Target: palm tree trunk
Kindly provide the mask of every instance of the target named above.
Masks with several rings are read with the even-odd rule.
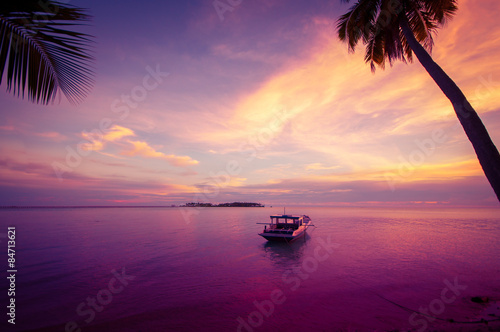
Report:
[[[456,114],[465,132],[472,144],[478,159],[483,170],[499,201],[500,201],[500,155],[496,147],[490,137],[484,125],[476,112],[470,104],[461,90],[432,58],[429,54],[416,39],[411,30],[406,16],[403,13],[399,18],[399,23],[402,31],[409,45],[419,61],[437,84],[453,105]]]

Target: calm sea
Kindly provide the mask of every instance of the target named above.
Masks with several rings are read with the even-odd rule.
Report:
[[[310,215],[316,227],[309,229],[307,237],[292,244],[267,242],[257,234],[263,227],[256,222],[267,222],[270,214],[282,212],[280,208],[210,208],[183,210],[176,208],[112,208],[0,209],[0,237],[3,277],[0,283],[2,317],[0,331],[339,331],[483,331],[500,329],[498,322],[485,325],[470,322],[500,319],[500,209],[287,208],[287,213]],[[15,226],[15,296],[7,296],[10,283],[7,262],[7,226]],[[8,323],[9,301],[15,298],[15,325]]]

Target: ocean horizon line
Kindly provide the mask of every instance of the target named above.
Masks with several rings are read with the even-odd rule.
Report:
[[[74,209],[97,208],[193,208],[198,209],[202,208],[225,207],[243,207],[241,208],[249,207],[282,208],[284,207],[289,208],[387,208],[391,209],[406,208],[422,208],[437,209],[441,208],[446,209],[462,209],[498,209],[499,207],[491,206],[457,205],[427,204],[414,204],[392,205],[376,205],[368,204],[346,205],[276,205],[254,206],[219,206],[215,205],[209,206],[196,206],[176,205],[173,204],[169,205],[10,205],[0,206],[0,210],[17,209]]]

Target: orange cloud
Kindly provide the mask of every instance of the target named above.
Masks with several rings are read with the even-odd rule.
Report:
[[[120,146],[126,146],[125,150],[120,153],[121,155],[130,156],[140,156],[150,158],[157,158],[167,160],[172,165],[178,167],[184,167],[198,164],[199,162],[188,156],[178,156],[172,154],[168,155],[162,152],[157,151],[146,142],[138,140],[123,139],[127,137],[135,137],[137,136],[133,130],[119,125],[114,125],[103,136],[92,132],[83,132],[81,136],[92,143],[84,144],[84,149],[98,151],[102,154],[113,157],[116,157],[116,155],[102,151],[107,143],[114,143]]]
[[[136,136],[134,132],[131,129],[117,125],[115,125],[103,136],[103,140],[108,141],[116,141],[124,137],[131,136]]]
[[[167,155],[162,152],[157,151],[146,142],[142,141],[127,141],[132,145],[131,149],[122,152],[121,155],[134,156],[141,156],[151,158],[155,158],[164,159],[168,161],[171,165],[179,167],[183,167],[195,165],[199,163],[197,160],[195,160],[188,156]]]
[[[337,169],[341,166],[325,166],[321,163],[313,163],[311,164],[306,165],[305,170],[308,171],[329,170],[332,170]]]
[[[477,112],[482,113],[498,110],[500,103],[498,96],[500,95],[500,57],[494,55],[500,54],[500,33],[497,27],[497,14],[500,10],[500,2],[496,0],[484,0],[479,7],[477,1],[467,0],[461,0],[459,4],[459,10],[456,15],[445,28],[440,31],[435,39],[436,45],[432,56],[454,80],[463,91]]]
[[[106,142],[114,142],[128,136],[135,136],[135,133],[131,129],[117,125],[113,125],[107,132],[103,134],[100,132],[82,132],[81,136],[86,140],[90,142],[82,145],[82,149],[87,150],[99,151],[103,150]]]

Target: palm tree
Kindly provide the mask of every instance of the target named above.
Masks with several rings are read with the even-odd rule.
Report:
[[[394,60],[407,61],[411,62],[414,54],[453,105],[456,114],[465,132],[472,144],[482,168],[500,202],[500,155],[481,120],[463,93],[453,81],[430,56],[433,44],[432,34],[456,13],[457,9],[457,0],[358,0],[349,11],[338,19],[337,25],[339,40],[347,42],[350,51],[354,51],[356,46],[361,39],[366,46],[365,61],[370,63],[373,72],[377,65],[383,69],[387,60],[391,65]],[[351,0],[341,0],[348,4]]]
[[[54,100],[58,91],[62,91],[71,103],[80,102],[88,93],[93,84],[93,73],[89,66],[93,60],[88,48],[91,42],[90,35],[67,30],[67,26],[80,25],[74,22],[85,21],[91,19],[82,9],[51,0],[16,0],[14,1],[3,1],[0,5],[0,85],[6,68],[7,91],[24,98],[26,90],[29,100],[36,103],[47,104]]]

